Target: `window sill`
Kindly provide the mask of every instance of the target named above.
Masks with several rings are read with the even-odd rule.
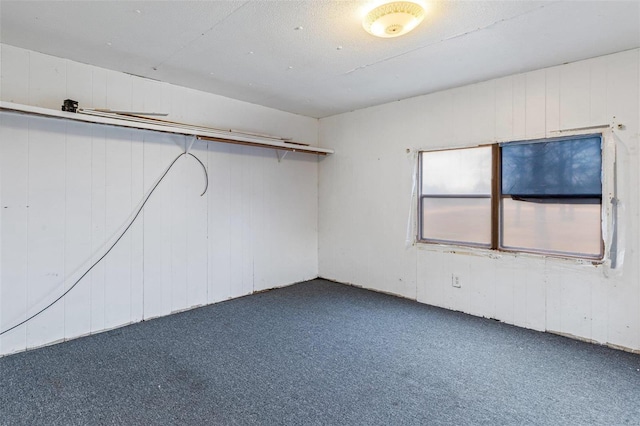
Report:
[[[567,255],[548,253],[540,253],[516,251],[497,250],[483,247],[477,247],[461,245],[423,241],[418,240],[415,244],[418,250],[441,253],[454,254],[482,257],[493,259],[514,259],[551,260],[564,264],[573,265],[599,267],[607,265],[609,263],[607,259],[599,259],[575,257]]]

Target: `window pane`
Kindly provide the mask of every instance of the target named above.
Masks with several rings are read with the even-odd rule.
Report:
[[[507,198],[503,200],[503,247],[581,254],[599,257],[601,250],[601,204],[554,204],[523,202]]]
[[[491,198],[467,198],[463,199],[449,198],[423,198],[423,208],[422,239],[429,239],[484,244],[490,244],[491,238]]]
[[[492,160],[491,147],[474,148],[427,152],[422,152],[422,194],[434,195],[451,194],[455,195],[470,194],[478,194],[487,195],[491,193],[491,166]]]
[[[533,196],[576,195],[601,195],[601,138],[597,136],[571,140],[524,144],[520,143],[512,144],[505,144],[502,148],[502,193],[506,195]]]

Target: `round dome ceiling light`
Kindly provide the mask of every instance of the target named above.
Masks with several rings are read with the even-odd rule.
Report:
[[[425,14],[424,8],[420,4],[409,1],[397,1],[378,6],[368,12],[363,21],[363,26],[366,31],[375,36],[386,38],[401,36],[409,32],[423,21]]]

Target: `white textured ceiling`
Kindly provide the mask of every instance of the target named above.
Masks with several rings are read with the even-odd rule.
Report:
[[[427,6],[427,17],[420,27],[403,37],[390,39],[375,38],[363,30],[361,24],[362,12],[372,2],[358,1],[61,1],[1,1],[0,6],[0,42],[103,67],[172,83],[312,117],[322,117],[488,79],[634,48],[640,46],[640,1],[420,1]]]

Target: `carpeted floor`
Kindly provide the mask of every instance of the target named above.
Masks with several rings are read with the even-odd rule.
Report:
[[[319,280],[304,283],[122,328],[117,330],[0,359],[0,425],[87,424],[166,425],[170,424],[273,425],[588,425],[640,424],[640,356],[432,307],[399,298]]]

